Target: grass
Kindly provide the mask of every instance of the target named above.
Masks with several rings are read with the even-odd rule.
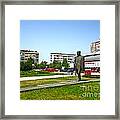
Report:
[[[24,81],[20,81],[20,88],[30,87],[34,87],[38,85],[49,84],[55,83],[59,83],[64,81],[77,80],[77,76],[72,76],[68,77],[64,77],[56,78],[51,78],[36,80],[32,80]],[[85,80],[89,80],[91,78],[82,78]]]
[[[23,100],[99,100],[100,98],[99,93],[100,95],[100,82],[90,82],[88,83],[82,83],[75,85],[62,86],[62,87],[47,88],[36,90],[31,91],[23,92],[20,93],[20,99]]]
[[[45,76],[58,75],[63,75],[63,73],[57,73],[45,71],[37,71],[32,70],[28,71],[20,71],[20,77],[26,77],[39,76]]]
[[[83,77],[88,78],[100,78],[100,75],[83,75]]]
[[[31,87],[39,85],[48,84],[57,83],[62,82],[68,80],[74,80],[78,78],[75,76],[71,76],[69,77],[65,77],[55,78],[51,78],[36,80],[32,80],[24,81],[20,81],[20,87],[22,88],[27,87]]]

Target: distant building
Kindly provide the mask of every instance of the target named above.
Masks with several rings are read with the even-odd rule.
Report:
[[[99,51],[100,51],[100,40],[99,40],[95,42],[92,42],[90,46],[91,52],[91,53],[95,53]]]
[[[70,67],[73,67],[74,61],[74,57],[75,59],[76,54],[72,54],[60,53],[50,53],[50,62],[52,63],[54,60],[62,62],[65,57],[70,65]]]
[[[98,41],[94,42],[92,42],[90,46],[90,51],[92,51],[88,54],[84,54],[83,57],[84,55],[84,69],[85,71],[89,69],[90,70],[92,71],[90,72],[100,72],[100,38]]]
[[[100,52],[95,52],[97,53],[92,53],[85,55],[84,56],[84,68],[85,70],[89,68],[89,70],[90,68],[92,72],[100,72]]]
[[[26,62],[29,58],[32,58],[34,61],[34,63],[39,63],[39,53],[37,51],[27,50],[20,50],[20,61]]]

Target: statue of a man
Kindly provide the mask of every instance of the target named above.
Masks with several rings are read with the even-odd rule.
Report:
[[[77,56],[75,58],[75,72],[77,73],[78,77],[78,81],[82,80],[81,79],[81,62],[82,58],[81,55],[81,51],[77,51]]]

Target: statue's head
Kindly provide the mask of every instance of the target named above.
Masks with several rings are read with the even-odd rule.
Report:
[[[81,51],[77,51],[77,56],[81,56]]]

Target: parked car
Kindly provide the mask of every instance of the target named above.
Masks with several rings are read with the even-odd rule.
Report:
[[[46,71],[50,72],[54,72],[56,70],[53,68],[46,68]]]
[[[44,71],[53,72],[58,72],[59,70],[60,69],[50,68],[45,68]]]
[[[74,68],[68,68],[67,72],[72,75],[73,75],[73,74],[75,70]]]
[[[60,72],[69,72],[67,73],[72,72],[73,73],[74,72],[74,68],[63,68],[65,69],[61,69]]]
[[[66,68],[62,69],[60,69],[60,72],[67,72],[68,69]]]
[[[67,72],[74,72],[74,68],[69,68],[68,67]]]

